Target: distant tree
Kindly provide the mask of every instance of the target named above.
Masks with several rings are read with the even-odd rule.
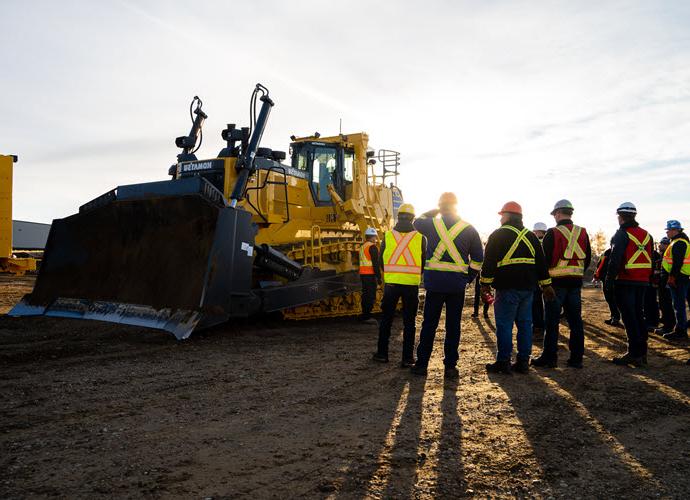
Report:
[[[597,232],[590,236],[590,243],[592,251],[592,259],[589,268],[585,270],[584,280],[588,283],[591,282],[595,271],[598,266],[601,256],[607,248],[608,242],[607,238],[604,232],[600,228]]]
[[[600,229],[590,237],[590,242],[593,256],[601,256],[607,248],[608,242],[607,238],[604,232]]]

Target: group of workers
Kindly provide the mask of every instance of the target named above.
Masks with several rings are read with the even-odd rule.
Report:
[[[651,256],[653,273],[644,291],[644,305],[643,312],[647,332],[659,334],[668,341],[685,340],[689,337],[687,333],[688,321],[685,302],[690,306],[690,289],[688,285],[690,270],[690,243],[680,222],[676,220],[668,220],[665,230],[667,235],[658,242],[658,251],[654,249]],[[618,305],[612,284],[607,282],[609,265],[611,261],[612,248],[608,248],[602,255],[594,275],[594,279],[604,283],[604,295],[611,314],[606,323],[613,326],[623,327],[621,320],[621,311]]]
[[[426,375],[441,314],[445,305],[444,372],[446,377],[457,377],[462,313],[467,285],[477,279],[474,316],[478,316],[479,296],[483,300],[485,318],[490,304],[494,307],[497,349],[495,362],[485,365],[490,373],[527,373],[531,366],[550,368],[558,366],[559,321],[564,314],[570,331],[568,367],[583,368],[584,338],[581,291],[585,272],[593,256],[587,230],[573,223],[574,206],[567,200],[559,200],[551,213],[556,225],[550,229],[543,223],[537,223],[532,231],[524,227],[521,205],[513,201],[506,203],[498,213],[501,226],[492,233],[484,247],[476,229],[457,214],[457,197],[450,192],[441,194],[437,208],[416,216],[411,204],[399,206],[397,224],[384,235],[379,249],[377,231],[371,227],[365,231],[365,241],[360,250],[360,272],[362,283],[362,321],[370,321],[379,285],[383,285],[377,349],[373,356],[374,361],[385,363],[389,361],[389,342],[393,319],[398,303],[402,301],[403,331],[401,368],[409,368],[413,374]],[[644,312],[646,291],[654,276],[654,243],[651,235],[636,222],[636,206],[628,201],[617,208],[619,229],[613,237],[605,268],[598,268],[607,299],[615,300],[615,312],[608,324],[615,324],[622,319],[628,342],[627,352],[611,360],[618,365],[646,366],[648,331]],[[675,311],[675,328],[670,339],[687,337],[686,299],[690,277],[690,244],[678,221],[669,221],[667,229],[668,241],[659,262]],[[422,325],[415,353],[416,321],[419,304],[419,287],[423,280],[425,291]],[[543,333],[543,347],[540,356],[532,358],[533,333]],[[517,327],[517,352],[513,362],[513,324]]]

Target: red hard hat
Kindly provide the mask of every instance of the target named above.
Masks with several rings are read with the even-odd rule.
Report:
[[[506,212],[522,215],[522,209],[521,207],[518,203],[513,201],[508,201],[510,202],[505,203],[502,208],[500,212],[497,214],[501,215]]]

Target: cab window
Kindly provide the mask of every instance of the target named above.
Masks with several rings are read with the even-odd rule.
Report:
[[[336,149],[325,147],[315,147],[313,151],[313,156],[311,168],[311,178],[317,200],[321,202],[326,202],[332,200],[327,188],[328,184],[337,184],[335,179],[337,163]]]
[[[293,167],[302,171],[307,171],[309,163],[306,149],[303,148],[293,154]]]
[[[343,151],[344,157],[343,155],[344,160],[343,165],[343,177],[345,182],[353,182],[354,162],[354,151]]]

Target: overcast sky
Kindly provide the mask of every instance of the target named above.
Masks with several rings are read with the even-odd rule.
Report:
[[[549,214],[555,200],[568,197],[576,207],[576,222],[611,235],[616,226],[615,209],[624,200],[637,204],[640,221],[658,240],[669,217],[690,225],[690,2],[684,1],[414,1],[193,1],[114,1],[106,2],[2,0],[0,40],[0,153],[20,155],[15,171],[14,219],[48,222],[75,212],[79,205],[120,184],[164,179],[178,151],[173,139],[189,130],[188,104],[194,95],[201,96],[208,116],[200,157],[214,157],[222,146],[220,134],[226,123],[248,123],[248,99],[256,81],[267,85],[276,103],[262,145],[286,151],[290,135],[335,134],[342,117],[343,132],[368,131],[372,147],[399,150],[402,156],[400,184],[406,199],[422,211],[433,207],[441,191],[456,191],[461,215],[486,235],[499,224],[496,212],[506,200],[522,203],[526,223],[553,222]]]

